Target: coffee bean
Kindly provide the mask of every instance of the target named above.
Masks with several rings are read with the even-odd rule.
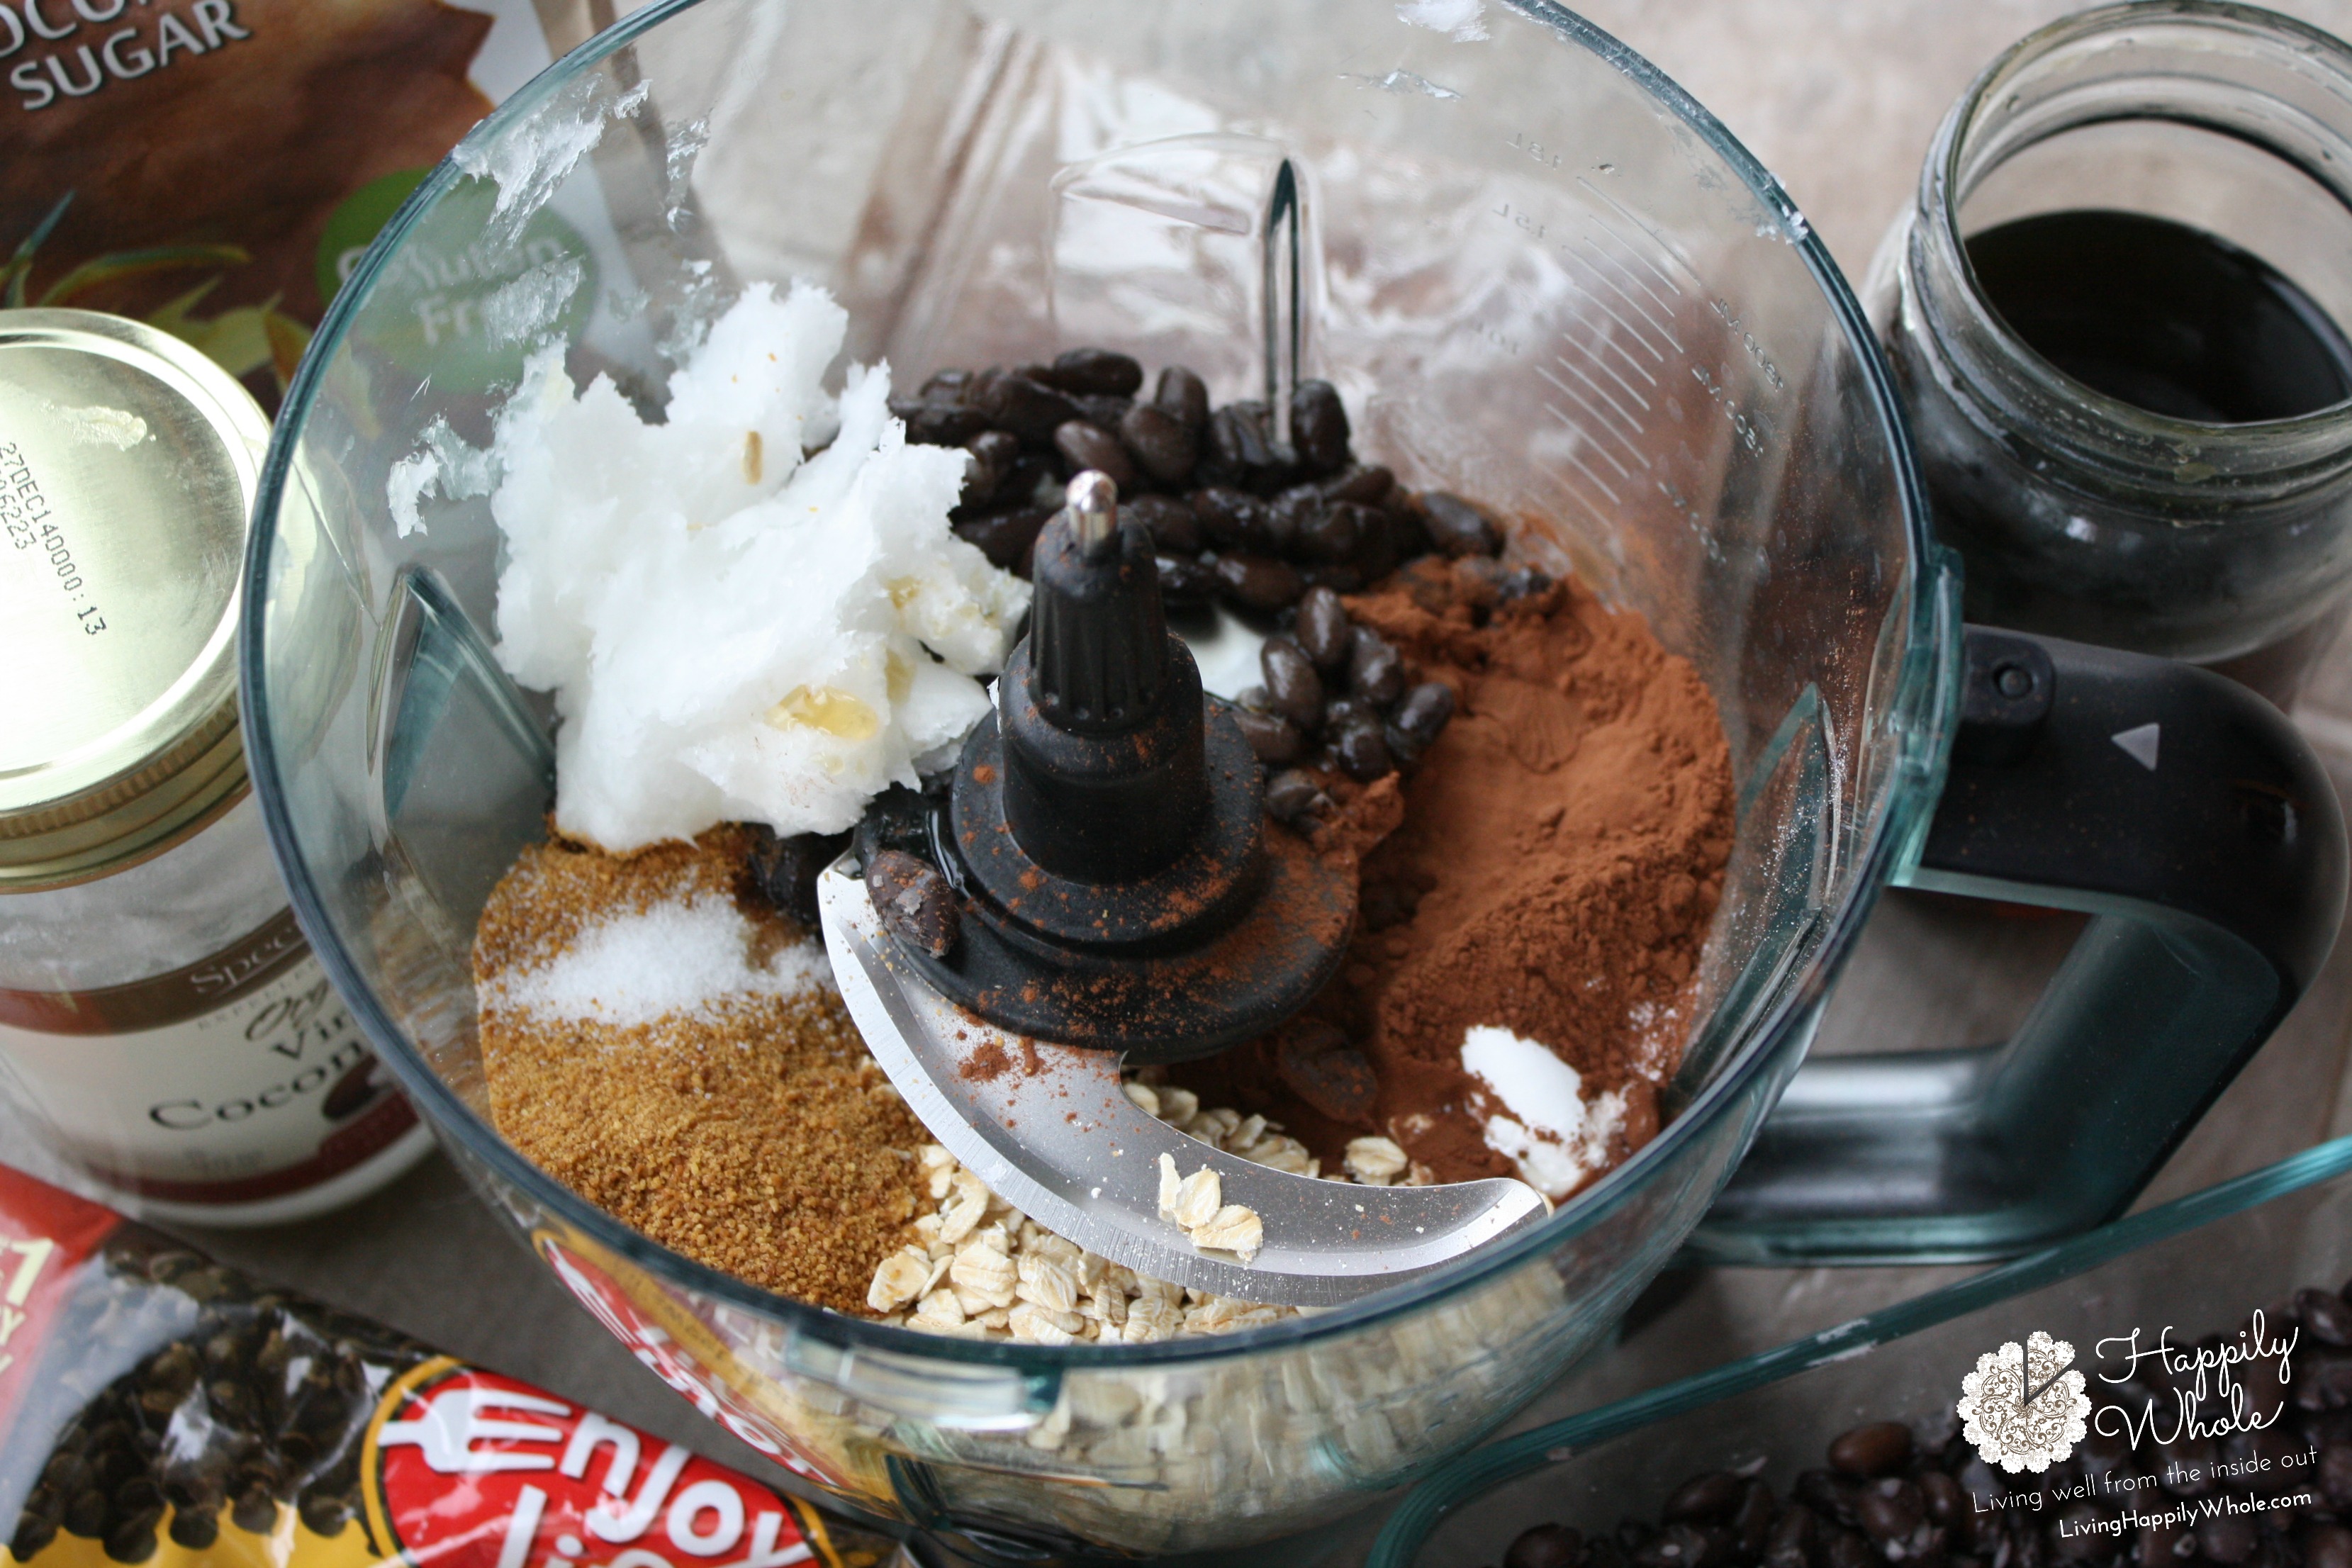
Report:
[[[1504,1553],[1501,1568],[1575,1568],[1583,1552],[1583,1542],[1578,1531],[1558,1523],[1540,1524],[1523,1531],[1513,1540]]]
[[[1328,587],[1309,587],[1299,601],[1293,635],[1318,671],[1328,675],[1337,675],[1346,667],[1353,646],[1353,629],[1339,595]]]
[[[1077,405],[1082,418],[1108,432],[1116,432],[1134,404],[1127,397],[1087,394],[1071,395],[1073,402]]]
[[[1285,767],[1297,761],[1305,752],[1305,742],[1297,727],[1279,715],[1237,708],[1233,710],[1234,721],[1256,758],[1268,768]],[[1274,809],[1269,796],[1268,811]]]
[[[1325,563],[1344,563],[1355,557],[1362,548],[1367,534],[1367,519],[1374,529],[1380,525],[1368,510],[1354,503],[1339,502],[1321,506],[1301,524],[1294,548],[1302,558]]]
[[[1423,494],[1422,500],[1427,531],[1439,552],[1454,557],[1497,554],[1501,547],[1501,535],[1495,526],[1469,502],[1447,492],[1433,491]]]
[[[1743,1484],[1739,1502],[1727,1524],[1744,1552],[1752,1554],[1761,1551],[1778,1510],[1776,1501],[1769,1487],[1759,1479],[1749,1479]]]
[[[1057,450],[1075,471],[1095,470],[1103,473],[1123,492],[1134,488],[1137,472],[1122,444],[1106,429],[1084,420],[1071,420],[1058,426],[1053,437]]]
[[[1083,347],[1068,350],[1058,355],[1045,374],[1050,384],[1068,393],[1133,395],[1142,384],[1142,370],[1138,362],[1127,355],[1098,348]]]
[[[1746,1487],[1742,1479],[1728,1472],[1718,1471],[1703,1474],[1688,1479],[1669,1495],[1661,1510],[1660,1518],[1667,1522],[1721,1523],[1728,1520],[1740,1502]]]
[[[50,1545],[59,1530],[56,1521],[37,1516],[28,1510],[20,1515],[15,1533],[9,1542],[10,1551],[19,1563],[26,1563]]]
[[[908,442],[925,445],[959,446],[988,428],[989,418],[979,410],[958,403],[940,403],[894,397],[887,402],[890,414],[904,422]]]
[[[1212,567],[1198,558],[1161,554],[1155,556],[1155,572],[1163,603],[1171,608],[1196,608],[1211,602],[1219,585]]]
[[[1436,682],[1424,682],[1405,692],[1391,711],[1388,730],[1391,743],[1400,757],[1409,762],[1417,761],[1437,739],[1452,716],[1455,700],[1450,688]]]
[[[820,922],[815,889],[819,875],[848,847],[850,834],[778,836],[762,825],[750,825],[751,847],[747,862],[753,887],[774,907],[814,931]],[[266,1346],[255,1364],[259,1368],[269,1349]],[[278,1342],[281,1357],[286,1353],[282,1340]]]
[[[1858,1523],[1874,1539],[1885,1543],[1908,1535],[1926,1517],[1920,1491],[1912,1483],[1889,1476],[1864,1488],[1855,1503]],[[1908,1431],[1904,1429],[1907,1446]]]
[[[989,424],[1008,431],[1034,447],[1051,447],[1055,432],[1062,425],[1081,416],[1080,408],[1061,392],[1022,374],[1009,374],[992,380],[982,395],[981,409]]]
[[[1851,1531],[1841,1531],[1831,1537],[1824,1557],[1826,1568],[1880,1568],[1880,1561],[1871,1549],[1864,1537]]]
[[[1821,1531],[1818,1518],[1809,1508],[1793,1502],[1779,1513],[1769,1529],[1762,1550],[1762,1568],[1808,1568]]]
[[[1193,491],[1187,499],[1208,539],[1223,549],[1243,547],[1263,532],[1260,501],[1245,492],[1227,486],[1213,486]]]
[[[1406,682],[1402,659],[1395,648],[1370,628],[1359,626],[1352,632],[1347,682],[1349,693],[1384,710],[1402,695]]]
[[[1541,593],[1551,586],[1553,581],[1549,575],[1534,567],[1521,566],[1511,570],[1503,576],[1498,585],[1500,601],[1507,603]]]
[[[1269,614],[1294,604],[1307,586],[1297,572],[1286,563],[1245,552],[1232,552],[1218,557],[1213,569],[1223,595],[1238,608]]]
[[[1689,1525],[1675,1524],[1651,1538],[1632,1554],[1635,1568],[1714,1568],[1723,1554],[1716,1550],[1708,1533]]]
[[[1265,799],[1267,815],[1278,821],[1290,822],[1317,810],[1318,802],[1328,802],[1315,776],[1297,769],[1290,769],[1276,774],[1267,784]]]
[[[2181,1560],[2195,1555],[2195,1539],[2189,1531],[2179,1526],[2168,1524],[2143,1528],[2137,1532],[2133,1550],[2133,1560],[2139,1568],[2179,1568]]]
[[[955,521],[950,526],[957,536],[978,547],[993,565],[1026,577],[1029,555],[1042,529],[1055,513],[1051,509],[1026,506]]]
[[[1856,1477],[1876,1477],[1893,1474],[1909,1462],[1914,1447],[1910,1429],[1901,1422],[1884,1421],[1853,1427],[1835,1438],[1829,1447],[1828,1457],[1830,1464],[1840,1472]],[[1445,705],[1449,716],[1452,705],[1450,691]]]
[[[1206,427],[1210,416],[1210,399],[1204,381],[1192,370],[1172,364],[1162,369],[1156,384],[1152,403],[1176,417],[1197,439]]]
[[[944,958],[956,945],[960,932],[960,907],[954,893],[936,867],[895,848],[878,853],[866,865],[863,876],[875,906],[883,921],[900,942],[937,958]]]
[[[1379,710],[1359,697],[1344,696],[1329,700],[1325,705],[1323,720],[1325,727],[1333,729],[1361,720],[1369,720],[1377,724],[1383,718]]]
[[[1827,1521],[1842,1526],[1852,1527],[1857,1520],[1858,1483],[1834,1471],[1815,1469],[1800,1473],[1792,1486],[1792,1496]]]
[[[972,371],[951,368],[936,373],[922,384],[918,395],[919,401],[933,403],[956,403],[963,401],[975,379]]]
[[[1380,721],[1360,717],[1333,731],[1328,742],[1338,764],[1352,778],[1368,784],[1395,770],[1395,761]]]
[[[239,1528],[254,1534],[268,1534],[276,1527],[278,1502],[268,1487],[256,1484],[247,1486],[236,1493],[230,1510],[231,1520]]]
[[[1386,500],[1395,486],[1392,472],[1384,467],[1375,465],[1349,468],[1321,481],[1320,489],[1327,500],[1349,501],[1374,507]]]
[[[1349,424],[1344,405],[1336,389],[1327,381],[1310,380],[1298,383],[1291,396],[1291,442],[1300,460],[1311,474],[1322,475],[1337,472],[1349,463]]]
[[[1930,1469],[1921,1474],[1917,1482],[1927,1516],[1937,1524],[1948,1527],[1969,1517],[1969,1500],[1951,1476],[1940,1470]]]
[[[2352,1306],[2347,1306],[2344,1298],[2331,1291],[2307,1289],[2297,1292],[2294,1300],[2296,1316],[2302,1325],[2315,1340],[2331,1346],[2352,1346]]]
[[[1320,498],[1310,491],[1304,499],[1286,491],[1257,508],[1253,515],[1254,530],[1247,542],[1249,548],[1265,553],[1286,557],[1293,554],[1301,530],[1312,513],[1320,512]]]
[[[1155,404],[1137,404],[1130,407],[1118,424],[1118,437],[1141,469],[1158,482],[1172,487],[1181,485],[1192,472],[1198,453],[1194,434],[1179,417]]]
[[[1264,405],[1237,402],[1213,411],[1209,421],[1206,455],[1213,458],[1220,470],[1240,475],[1255,488],[1262,484],[1276,461],[1264,425]]]
[[[125,1518],[110,1524],[104,1538],[103,1548],[108,1558],[113,1562],[130,1564],[145,1563],[154,1556],[160,1546],[158,1532],[163,1518],[163,1510],[159,1503],[152,1510]]]
[[[2305,1568],[2352,1568],[2352,1531],[2340,1524],[2319,1524],[2309,1527],[2303,1534],[2301,1542]]]
[[[323,1491],[310,1491],[299,1500],[298,1511],[304,1525],[319,1536],[331,1539],[340,1533],[350,1521],[352,1511],[347,1499]]]
[[[104,1531],[107,1516],[107,1495],[93,1486],[72,1497],[64,1510],[61,1518],[63,1528],[71,1534],[89,1539],[98,1539]]]
[[[1307,732],[1320,726],[1325,699],[1323,685],[1314,665],[1297,642],[1286,636],[1267,639],[1261,647],[1260,661],[1271,709]]]
[[[1193,555],[1202,548],[1204,538],[1199,518],[1185,502],[1167,496],[1145,494],[1121,500],[1119,510],[1122,520],[1139,523],[1150,533],[1156,550],[1163,553]]]
[[[2243,1516],[2224,1515],[2199,1521],[2193,1530],[2200,1554],[2214,1563],[2229,1565],[2242,1563],[2252,1557],[2259,1542],[2258,1528],[2253,1520]]]
[[[1338,1028],[1318,1020],[1303,1020],[1285,1029],[1278,1037],[1276,1051],[1276,1069],[1284,1085],[1319,1114],[1341,1123],[1360,1123],[1370,1115],[1379,1087],[1373,1068],[1364,1055],[1349,1046]]]
[[[218,1538],[218,1521],[215,1512],[182,1510],[174,1511],[168,1532],[173,1543],[189,1550],[202,1552],[213,1546]]]
[[[971,459],[959,502],[966,506],[981,506],[996,496],[1013,471],[1022,452],[1017,438],[1003,431],[983,431],[963,444]]]

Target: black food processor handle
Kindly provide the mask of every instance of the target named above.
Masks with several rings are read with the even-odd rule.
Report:
[[[2088,912],[2094,917],[2015,1037],[2002,1047],[1817,1058],[1800,1070],[1690,1246],[1704,1260],[1775,1263],[1967,1260],[2016,1254],[2119,1215],[2315,977],[2333,943],[2346,900],[2347,837],[2334,788],[2300,733],[2273,705],[2229,679],[2176,661],[1977,626],[1965,632],[1962,711],[1948,777],[1915,868],[1897,879],[1913,888]]]

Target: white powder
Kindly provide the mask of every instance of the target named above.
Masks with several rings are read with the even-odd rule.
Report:
[[[723,820],[761,822],[783,835],[846,829],[881,789],[946,763],[988,703],[977,677],[1001,668],[1030,590],[949,531],[968,460],[961,449],[911,445],[887,410],[888,370],[850,365],[838,400],[823,383],[844,342],[848,316],[822,288],[796,284],[785,300],[755,284],[730,307],[672,380],[663,422],[648,425],[605,376],[577,391],[553,346],[536,354],[498,420],[491,507],[509,545],[498,593],[499,658],[521,684],[553,690],[559,713],[557,823],[564,832],[617,852],[692,836]],[[405,476],[411,510],[421,476]]]
[[[750,961],[755,929],[729,898],[706,894],[688,901],[662,902],[642,911],[609,917],[584,930],[563,952],[543,965],[500,976],[485,987],[487,1005],[521,1009],[541,1018],[625,1026],[649,1023],[730,998],[793,995],[834,984],[823,945],[812,938],[779,948],[758,968]]]
[[[1500,1027],[1483,1026],[1467,1029],[1461,1050],[1462,1066],[1504,1109],[1488,1113],[1483,1134],[1487,1146],[1513,1161],[1522,1178],[1554,1200],[1567,1196],[1606,1162],[1609,1141],[1622,1125],[1625,1110],[1622,1092],[1611,1091],[1585,1100],[1580,1073],[1542,1044]]]

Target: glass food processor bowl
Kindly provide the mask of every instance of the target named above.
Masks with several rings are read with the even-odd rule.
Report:
[[[1845,282],[1770,174],[1670,80],[1576,16],[1541,0],[673,0],[633,16],[518,93],[430,174],[345,281],[285,404],[254,526],[243,658],[251,769],[300,921],[359,1019],[458,1163],[597,1317],[715,1420],[837,1495],[1003,1556],[1196,1551],[1266,1541],[1345,1514],[1486,1433],[1589,1349],[1700,1222],[1803,1058],[1834,972],[1882,885],[1919,862],[1970,669],[2021,714],[2081,660],[1963,651],[1952,571],[1932,547],[1886,371]],[[700,1267],[615,1223],[524,1161],[490,1125],[478,1047],[469,941],[486,893],[545,823],[547,704],[514,692],[488,651],[500,548],[476,451],[534,346],[561,342],[577,384],[600,372],[654,410],[675,357],[744,285],[799,277],[824,282],[850,310],[852,356],[887,360],[902,389],[943,367],[1015,363],[1088,342],[1198,369],[1220,401],[1323,375],[1345,395],[1361,458],[1512,517],[1511,558],[1581,576],[1694,665],[1714,691],[1740,787],[1738,827],[1685,1060],[1654,1142],[1545,1223],[1433,1277],[1338,1310],[1226,1337],[1062,1349],[939,1338],[809,1308]],[[1937,1062],[1886,1108],[1834,1088],[1711,1246],[1738,1256],[1982,1255],[2095,1221],[2123,1203],[2308,976],[2302,946],[2200,949],[2196,909],[2138,948],[2119,935],[2084,962],[2093,1004],[2127,981],[2168,1069],[2084,1110],[2100,1138],[2052,1114],[2037,1131],[2094,1154],[2029,1162],[2013,1190],[1986,1177],[1984,1108],[2049,1050]],[[2339,890],[2342,835],[2324,784],[2289,769],[2273,791]],[[2028,1026],[2079,1047],[2096,1005]],[[2075,902],[2114,915],[2146,890],[2105,883]],[[2304,926],[2335,928],[2325,887],[2294,907]],[[1876,1157],[1825,1184],[1825,1145]],[[1227,692],[1233,660],[1204,646],[1203,676]],[[1941,856],[1956,887],[1971,874],[1966,841]]]

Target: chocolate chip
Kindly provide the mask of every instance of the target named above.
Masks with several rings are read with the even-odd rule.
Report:
[[[1519,1533],[1506,1550],[1502,1561],[1503,1568],[1575,1568],[1583,1552],[1583,1542],[1578,1531],[1559,1523],[1540,1524]]]
[[[958,403],[942,403],[894,397],[888,401],[889,413],[905,423],[908,442],[926,445],[959,446],[987,429],[990,420],[982,411]]]
[[[1142,371],[1139,363],[1129,356],[1100,348],[1082,347],[1066,351],[1057,356],[1045,374],[1051,384],[1069,393],[1129,396],[1139,391],[1142,383]]]
[[[1310,380],[1298,383],[1291,396],[1291,442],[1302,464],[1313,474],[1330,474],[1342,468],[1349,462],[1349,425],[1344,405],[1335,387],[1326,381]]]
[[[1745,1488],[1742,1479],[1728,1472],[1716,1471],[1691,1478],[1671,1493],[1661,1510],[1661,1518],[1667,1522],[1718,1523],[1727,1521],[1740,1503]]]
[[[1267,784],[1265,797],[1266,813],[1276,820],[1290,822],[1315,810],[1317,802],[1328,800],[1315,776],[1299,770],[1291,769],[1276,774]]]
[[[1276,1046],[1276,1069],[1281,1079],[1299,1099],[1326,1118],[1344,1123],[1359,1123],[1370,1115],[1378,1089],[1378,1080],[1366,1057],[1349,1046],[1338,1028],[1318,1020],[1305,1020],[1283,1030]]]
[[[1105,474],[1122,492],[1135,488],[1136,469],[1123,445],[1106,429],[1084,420],[1071,420],[1058,426],[1054,435],[1055,447],[1075,471],[1095,470]]]
[[[1164,553],[1194,554],[1202,547],[1204,538],[1200,520],[1191,507],[1182,501],[1165,496],[1144,494],[1123,500],[1120,504],[1121,520],[1140,523],[1150,535],[1156,549]]]
[[[1245,492],[1227,486],[1211,486],[1193,491],[1187,499],[1208,539],[1220,547],[1228,549],[1245,546],[1263,531],[1260,501]]]
[[[1285,563],[1264,556],[1237,552],[1219,556],[1213,569],[1223,595],[1239,608],[1269,614],[1290,605],[1303,594],[1306,585],[1297,570]]]
[[[1191,608],[1204,605],[1213,598],[1219,583],[1211,566],[1193,557],[1160,554],[1155,557],[1155,572],[1163,603],[1173,608]]]
[[[1010,432],[1030,445],[1042,447],[1052,446],[1055,431],[1064,424],[1082,416],[1080,408],[1061,392],[1021,374],[1010,374],[993,378],[981,395],[981,408],[988,423]]]
[[[1336,675],[1346,667],[1353,646],[1353,629],[1339,595],[1326,586],[1310,587],[1300,598],[1292,634],[1318,670],[1326,675]]]
[[[1395,770],[1395,761],[1381,724],[1376,719],[1358,718],[1334,730],[1328,740],[1336,761],[1348,774],[1358,781],[1370,783]]]
[[[2344,1298],[2331,1291],[2308,1289],[2297,1291],[2294,1300],[2296,1318],[2315,1340],[2331,1346],[2352,1346],[2352,1306],[2347,1306]]]
[[[1500,532],[1475,506],[1459,497],[1438,490],[1422,495],[1426,529],[1437,551],[1449,556],[1496,555],[1501,549]]]
[[[1909,1427],[1901,1422],[1883,1421],[1853,1427],[1832,1441],[1828,1450],[1828,1461],[1837,1471],[1855,1477],[1881,1477],[1900,1470],[1911,1459],[1913,1441]],[[1452,702],[1449,691],[1445,707],[1450,716]],[[1426,688],[1416,689],[1415,697]]]
[[[1120,439],[1142,470],[1162,485],[1179,486],[1192,474],[1197,458],[1197,444],[1192,432],[1179,417],[1155,404],[1136,404],[1122,417],[1117,429]]]
[[[960,932],[960,909],[954,893],[935,866],[898,850],[884,850],[873,857],[865,868],[863,876],[875,906],[885,924],[899,941],[936,958],[944,958],[955,947]]]
[[[994,566],[1026,576],[1029,555],[1042,529],[1054,514],[1054,509],[1032,506],[1013,508],[955,521],[950,526],[957,536],[977,546]]]
[[[1356,627],[1351,637],[1347,683],[1349,692],[1384,710],[1402,695],[1405,685],[1405,671],[1402,657],[1392,646],[1368,627]]]
[[[1171,365],[1163,368],[1156,383],[1152,402],[1178,418],[1197,438],[1206,426],[1210,415],[1210,400],[1205,384],[1200,376],[1186,367]]]
[[[751,843],[747,864],[753,887],[770,904],[813,931],[820,922],[815,887],[820,875],[848,846],[850,834],[776,836],[769,827],[754,824],[747,826]]]
[[[1299,729],[1288,720],[1276,714],[1255,711],[1242,707],[1232,710],[1235,723],[1260,763],[1270,768],[1284,767],[1297,761],[1304,754],[1305,743]]]
[[[1306,732],[1317,729],[1321,724],[1325,696],[1323,684],[1312,662],[1296,641],[1285,636],[1269,638],[1261,647],[1260,662],[1270,708]]]

